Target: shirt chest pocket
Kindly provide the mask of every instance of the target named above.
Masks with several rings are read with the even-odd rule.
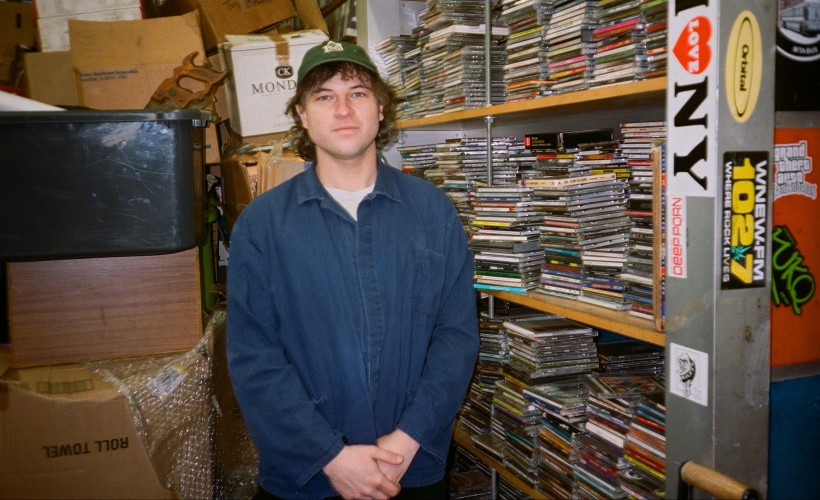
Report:
[[[412,305],[414,314],[422,314],[431,318],[435,317],[440,305],[446,276],[445,269],[445,260],[444,256],[427,248],[415,247],[415,269],[411,279],[413,293]]]

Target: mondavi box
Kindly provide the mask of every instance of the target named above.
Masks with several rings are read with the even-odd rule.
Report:
[[[287,103],[295,93],[297,71],[306,51],[328,39],[324,32],[315,29],[298,31],[279,35],[225,35],[228,41],[219,45],[219,51],[223,67],[231,71],[227,84],[228,105],[231,128],[241,136],[246,137],[287,131],[294,123],[285,111]]]
[[[0,228],[0,258],[13,259],[92,257],[159,254],[187,249],[199,245],[204,232],[203,196],[204,188],[202,144],[210,113],[196,110],[122,111],[65,110],[0,113],[0,166],[3,176],[0,186],[0,202],[4,215]]]

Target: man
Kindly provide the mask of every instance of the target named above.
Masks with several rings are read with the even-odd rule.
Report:
[[[298,71],[296,92],[287,109],[295,118],[293,148],[311,163],[306,171],[255,199],[236,222],[231,238],[228,289],[228,355],[231,377],[243,416],[260,454],[258,498],[322,498],[336,495],[346,498],[440,498],[446,496],[445,465],[455,416],[466,392],[475,362],[479,343],[474,290],[472,286],[473,262],[463,227],[448,196],[432,184],[384,164],[378,152],[394,134],[394,95],[362,48],[343,42],[330,41],[308,50]]]

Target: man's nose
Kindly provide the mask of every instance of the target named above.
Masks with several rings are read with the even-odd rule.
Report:
[[[336,110],[336,114],[343,116],[350,114],[352,109],[350,101],[348,97],[344,97],[337,100]]]

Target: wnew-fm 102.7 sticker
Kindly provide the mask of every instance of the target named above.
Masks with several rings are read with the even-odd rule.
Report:
[[[770,174],[769,152],[725,152],[723,160],[723,202],[722,211],[720,280],[722,289],[761,287],[766,285],[767,244],[769,236],[767,229],[769,199],[767,192],[767,180]]]

